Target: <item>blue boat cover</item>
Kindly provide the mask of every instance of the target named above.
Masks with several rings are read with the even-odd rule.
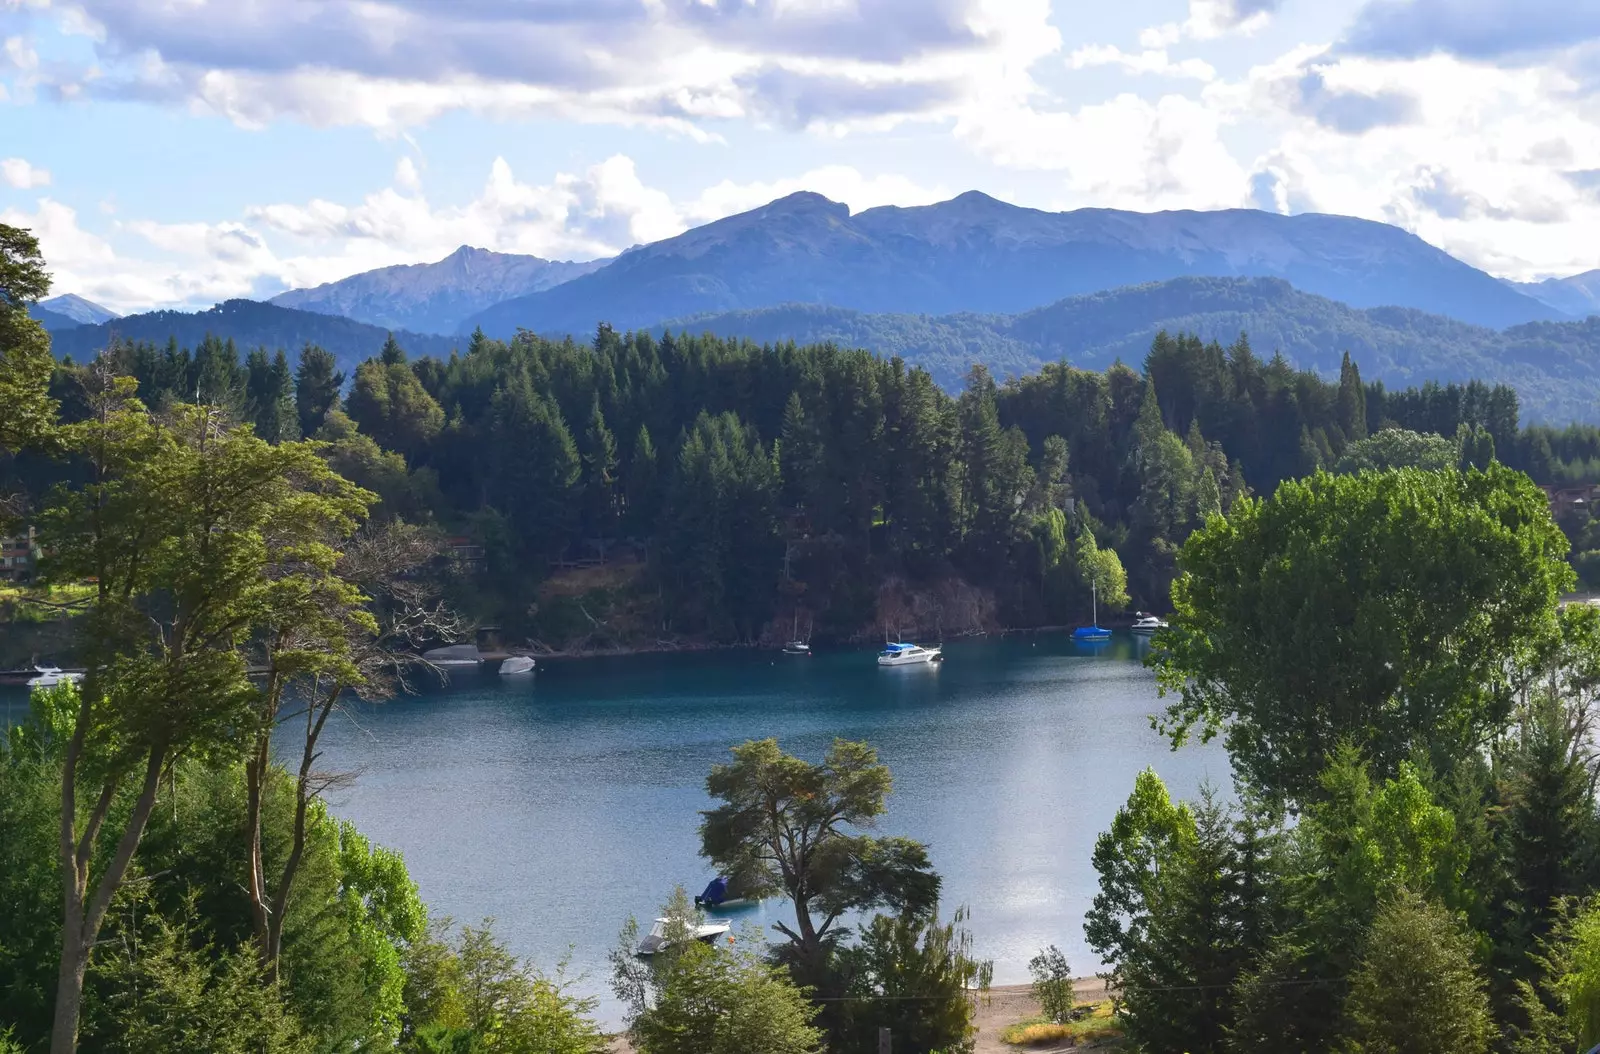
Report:
[[[727,880],[723,877],[717,877],[710,882],[698,899],[702,903],[708,905],[714,905],[722,903],[726,899],[727,891]]]

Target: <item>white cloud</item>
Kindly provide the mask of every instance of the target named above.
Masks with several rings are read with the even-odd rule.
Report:
[[[1076,50],[1068,56],[1067,63],[1073,70],[1104,66],[1116,66],[1135,74],[1152,74],[1193,79],[1203,82],[1210,82],[1216,78],[1216,71],[1209,63],[1197,58],[1174,61],[1163,47],[1147,49],[1137,53],[1128,53],[1113,45],[1089,45]]]
[[[15,189],[28,190],[48,186],[51,182],[51,175],[49,171],[35,166],[21,158],[0,159],[0,181]]]
[[[1505,67],[1438,54],[1419,59],[1368,58],[1307,46],[1251,71],[1242,81],[1208,86],[1204,99],[1226,124],[1244,125],[1273,142],[1272,150],[1252,163],[1251,186],[1255,203],[1275,208],[1348,214],[1394,223],[1490,272],[1518,279],[1582,272],[1600,265],[1600,195],[1590,194],[1573,174],[1600,169],[1600,113],[1572,91],[1572,81],[1556,67]],[[1403,100],[1407,111],[1400,120],[1365,120],[1385,110],[1370,101]]]
[[[1160,50],[1171,46],[1186,38],[1205,41],[1236,33],[1248,35],[1258,32],[1268,24],[1283,5],[1284,0],[1189,0],[1187,20],[1181,23],[1168,23],[1144,29],[1140,35],[1140,44],[1148,50]]]
[[[93,95],[200,106],[249,127],[285,118],[321,125],[363,125],[394,132],[454,110],[651,125],[705,137],[709,121],[745,118],[824,128],[939,115],[966,96],[974,84],[1008,75],[1018,59],[1060,46],[1046,0],[477,0],[470,3],[406,0],[55,0],[81,32],[93,33],[104,75],[90,80],[56,70],[43,75],[59,91],[70,85]]]

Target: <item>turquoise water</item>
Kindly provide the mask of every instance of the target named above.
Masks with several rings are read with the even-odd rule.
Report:
[[[895,788],[880,830],[925,840],[944,881],[946,907],[968,904],[979,953],[996,961],[996,984],[1026,981],[1026,961],[1044,945],[1055,942],[1082,974],[1098,965],[1083,943],[1082,920],[1095,890],[1091,850],[1143,766],[1154,766],[1177,794],[1190,795],[1205,778],[1224,788],[1230,779],[1226,757],[1216,747],[1188,747],[1173,754],[1147,724],[1159,706],[1153,676],[1137,660],[1144,643],[1121,635],[1107,645],[1077,645],[1065,636],[1047,635],[953,644],[943,665],[880,670],[867,650],[794,658],[763,652],[544,663],[532,679],[471,673],[415,696],[355,708],[325,732],[324,768],[360,773],[354,786],[336,793],[331,806],[378,842],[401,850],[431,909],[465,922],[491,916],[514,951],[547,968],[566,955],[590,992],[604,989],[606,953],[630,912],[647,921],[676,882],[696,893],[712,875],[695,851],[705,775],[739,741],[774,736],[791,753],[818,760],[835,736],[868,740],[894,772]],[[772,902],[747,914],[754,922],[773,917],[786,906]]]

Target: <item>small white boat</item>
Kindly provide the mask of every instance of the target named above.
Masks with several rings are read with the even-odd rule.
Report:
[[[942,661],[942,647],[927,648],[919,645],[906,643],[891,643],[886,645],[876,661],[883,667],[925,664]]]
[[[38,675],[28,680],[27,687],[53,687],[66,683],[78,683],[83,680],[84,674],[80,672],[65,672],[57,667],[36,665],[34,668]]]
[[[498,672],[503,676],[509,676],[531,674],[535,669],[535,659],[525,656],[512,656],[502,661]]]
[[[432,649],[423,653],[422,660],[435,667],[456,667],[479,666],[483,663],[482,655],[475,644],[460,644]]]
[[[650,956],[672,945],[666,934],[669,923],[668,918],[657,918],[649,934],[640,941],[635,953],[640,956]],[[730,932],[732,923],[725,921],[711,921],[694,926],[694,940],[708,943]]]
[[[1146,635],[1153,634],[1159,630],[1168,628],[1168,622],[1153,615],[1145,615],[1140,617],[1132,624],[1131,631],[1136,634]]]

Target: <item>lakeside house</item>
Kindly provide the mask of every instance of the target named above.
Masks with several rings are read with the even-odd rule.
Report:
[[[1586,484],[1564,485],[1545,484],[1540,487],[1545,493],[1549,502],[1552,516],[1558,519],[1567,514],[1582,508],[1592,508],[1600,498],[1600,484]]]
[[[31,526],[24,535],[0,536],[0,582],[19,584],[32,582],[40,553],[34,530]]]

